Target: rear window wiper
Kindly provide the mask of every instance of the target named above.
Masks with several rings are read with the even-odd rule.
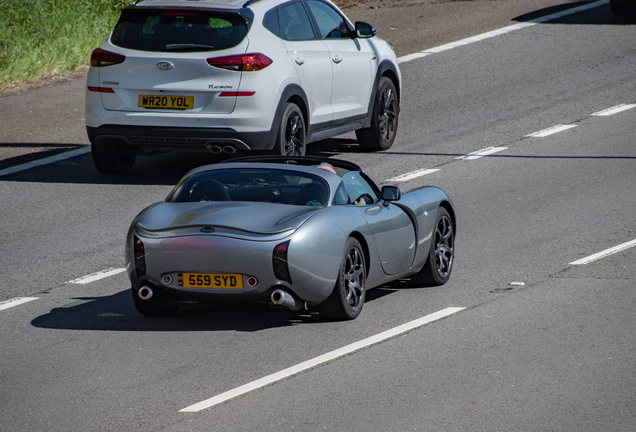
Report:
[[[214,50],[214,46],[209,45],[197,44],[169,44],[167,45],[166,46],[166,50],[170,51],[189,50]]]

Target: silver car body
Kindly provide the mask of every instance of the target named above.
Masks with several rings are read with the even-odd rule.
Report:
[[[316,167],[322,158],[306,158],[315,166],[264,162],[236,162],[200,167],[187,174],[165,201],[146,208],[133,220],[126,242],[126,266],[134,291],[144,286],[169,293],[177,300],[192,301],[218,301],[243,302],[269,298],[274,289],[280,288],[312,306],[324,301],[334,289],[348,237],[355,237],[363,247],[367,269],[366,290],[418,272],[427,260],[438,207],[445,207],[455,223],[455,215],[450,198],[437,187],[422,187],[402,194],[398,201],[380,200],[381,191],[362,169],[351,163],[326,159],[335,165],[340,175]],[[328,204],[323,206],[288,205],[279,203],[244,201],[170,202],[171,198],[188,179],[197,174],[228,169],[252,169],[285,171],[315,176],[325,180],[329,190]],[[179,273],[227,275],[242,275],[242,289],[179,287]],[[343,184],[353,177],[365,180],[376,195],[373,203],[364,205],[346,204],[338,205],[338,192],[344,185],[350,193],[355,186]],[[287,258],[291,282],[276,277],[273,270],[273,251],[276,246],[288,241]],[[139,278],[136,271],[134,246],[136,236],[144,245],[145,274]],[[250,276],[258,280],[254,287],[247,283]]]

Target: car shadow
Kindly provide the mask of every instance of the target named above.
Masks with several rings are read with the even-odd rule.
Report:
[[[77,184],[148,185],[174,185],[189,171],[200,166],[215,164],[238,157],[249,156],[254,154],[241,153],[221,155],[177,152],[138,157],[130,173],[118,175],[105,175],[98,172],[93,163],[90,152],[83,155],[28,169],[1,177],[2,181]],[[76,144],[26,143],[20,144],[6,144],[0,143],[0,147],[15,147],[41,149],[33,152],[0,161],[0,170],[36,161],[87,146]],[[327,157],[337,156],[342,153],[362,152],[355,138],[333,138],[314,143],[308,146],[307,155]]]
[[[552,20],[542,24],[565,24],[588,25],[632,25],[636,24],[636,16],[624,18],[615,17],[612,13],[608,3],[598,7]],[[584,6],[586,2],[580,2],[580,4],[576,3],[567,3],[542,9],[513,18],[512,21],[523,22],[531,22],[546,16],[557,13],[580,6]]]
[[[65,330],[160,332],[191,331],[228,331],[253,332],[273,328],[325,322],[315,307],[308,310],[292,311],[284,309],[272,309],[266,304],[248,303],[211,305],[187,307],[182,307],[176,315],[171,317],[146,317],[139,314],[132,303],[131,293],[128,289],[112,295],[101,297],[88,297],[74,298],[71,303],[53,309],[49,312],[32,320],[31,325],[39,328]],[[388,287],[381,287],[368,291],[366,298],[366,304],[399,290]]]

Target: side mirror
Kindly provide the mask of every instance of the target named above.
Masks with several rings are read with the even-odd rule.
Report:
[[[401,194],[400,189],[396,186],[383,186],[381,192],[381,196],[382,200],[387,201],[396,201],[400,200],[401,196]]]
[[[355,23],[355,36],[358,38],[370,38],[376,35],[376,29],[371,25],[367,23],[359,21]]]

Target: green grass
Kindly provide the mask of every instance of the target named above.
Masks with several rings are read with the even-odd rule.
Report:
[[[0,0],[0,68],[0,90],[10,83],[19,83],[50,74],[72,71],[83,65],[88,64],[92,50],[104,42],[115,24],[123,7],[133,0]]]

